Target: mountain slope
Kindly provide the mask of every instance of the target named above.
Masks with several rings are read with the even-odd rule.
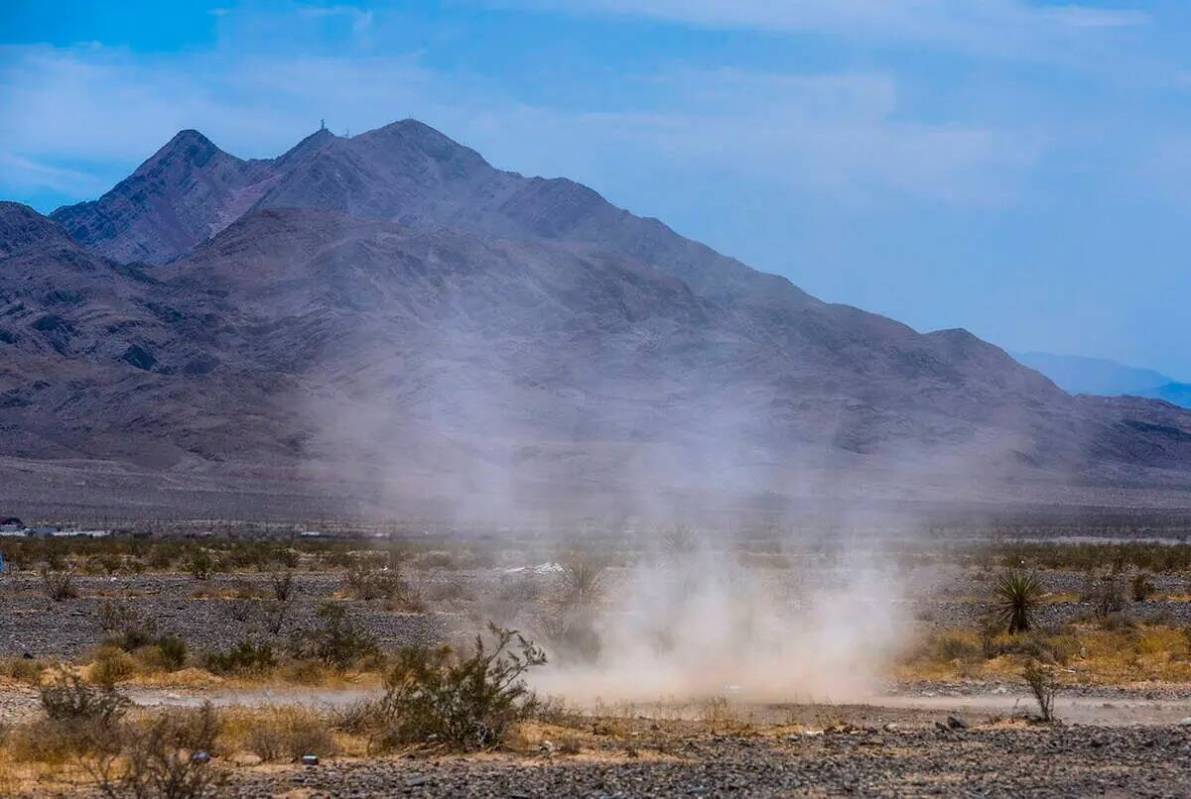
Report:
[[[683,491],[718,497],[854,492],[857,496],[1020,499],[1027,484],[1065,492],[1081,485],[1191,489],[1191,415],[1160,402],[1070,396],[1041,375],[961,329],[922,334],[888,318],[816,300],[780,277],[757,272],[651,220],[635,217],[572,181],[533,179],[495,169],[476,153],[419,123],[407,120],[346,140],[320,130],[275,160],[244,161],[223,153],[199,134],[184,131],[99,201],[58,210],[49,221],[21,208],[0,213],[0,398],[0,450],[30,458],[67,457],[134,462],[163,475],[243,473],[248,486],[285,478],[314,490],[364,491],[372,509],[432,496],[491,515],[548,502],[561,507],[595,496],[615,497],[617,508],[647,507],[658,492]]]
[[[1106,359],[1059,355],[1037,352],[1014,354],[1018,361],[1039,371],[1053,380],[1066,391],[1076,394],[1095,394],[1111,396],[1128,395],[1162,400],[1191,409],[1191,384],[1181,383],[1156,371],[1128,366]]]

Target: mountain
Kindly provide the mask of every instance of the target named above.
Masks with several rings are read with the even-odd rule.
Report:
[[[1156,371],[1129,366],[1107,359],[1060,355],[1038,352],[1014,354],[1018,361],[1044,374],[1065,390],[1077,394],[1096,394],[1112,396],[1123,396],[1127,395],[1159,399],[1191,409],[1191,384],[1181,383]]]
[[[564,179],[529,178],[493,167],[477,153],[417,121],[406,120],[347,139],[319,130],[276,159],[238,160],[193,131],[183,131],[101,199],[57,210],[48,219],[18,205],[0,208],[0,482],[51,501],[73,481],[103,495],[78,502],[178,513],[320,514],[330,512],[493,521],[530,510],[550,517],[641,514],[661,518],[701,508],[802,504],[823,497],[865,502],[1113,503],[1191,506],[1191,413],[1145,399],[1074,396],[963,329],[922,334],[891,319],[815,299],[779,276],[765,274],[612,205],[591,189]]]

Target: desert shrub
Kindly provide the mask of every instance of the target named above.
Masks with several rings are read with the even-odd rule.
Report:
[[[367,735],[383,727],[384,719],[381,713],[383,703],[370,700],[360,700],[336,709],[332,711],[331,722],[334,729],[353,735]]]
[[[1119,578],[1113,576],[1106,576],[1095,583],[1087,599],[1092,603],[1094,612],[1097,617],[1103,619],[1112,614],[1119,613],[1124,609],[1125,599]]]
[[[46,595],[54,601],[58,602],[79,597],[71,572],[57,571],[47,568],[42,570],[41,575]]]
[[[246,600],[256,600],[260,598],[262,592],[252,583],[243,579],[238,579],[234,581],[231,590],[231,596],[233,599]]]
[[[303,660],[291,660],[285,663],[282,668],[282,678],[287,682],[308,685],[318,685],[324,682],[327,676],[327,666],[320,661],[316,660],[305,659]]]
[[[1138,621],[1131,615],[1125,611],[1109,612],[1099,618],[1100,627],[1105,630],[1111,632],[1127,632],[1135,630],[1139,625]]]
[[[39,692],[40,704],[47,718],[57,721],[99,721],[107,726],[121,719],[131,704],[127,698],[109,686],[95,687],[88,684],[77,675],[63,670],[58,672],[53,682],[42,687]]]
[[[190,556],[187,566],[188,573],[195,579],[201,581],[206,581],[213,575],[216,565],[212,557],[205,549],[200,548],[193,551]]]
[[[99,791],[109,799],[202,799],[219,796],[225,775],[209,761],[222,725],[219,717],[209,703],[197,710],[173,710],[162,713],[144,725],[122,724],[115,746],[100,755],[94,762],[86,761],[85,765]]]
[[[275,636],[280,634],[284,626],[289,613],[290,605],[288,601],[281,601],[272,600],[259,603],[260,622],[267,632]]]
[[[474,597],[462,580],[458,579],[451,579],[441,582],[434,583],[426,590],[426,598],[433,602],[460,602],[469,600]]]
[[[151,644],[156,639],[156,621],[129,604],[105,601],[97,610],[99,624],[109,643],[129,652]]]
[[[5,744],[9,755],[16,761],[58,764],[75,761],[82,756],[91,754],[103,747],[111,745],[111,730],[91,721],[58,721],[43,717],[13,727],[9,732]]]
[[[225,652],[208,652],[204,659],[204,665],[209,671],[220,674],[251,673],[261,674],[272,671],[278,664],[272,647],[268,642],[255,643],[251,641],[242,641]]]
[[[187,659],[188,651],[185,641],[176,636],[167,635],[158,639],[156,646],[156,655],[161,666],[164,670],[172,672],[184,667]]]
[[[955,631],[944,631],[934,638],[932,649],[935,659],[943,661],[957,661],[968,662],[979,660],[984,654],[980,642],[976,640],[970,635]]]
[[[1131,590],[1133,601],[1138,602],[1146,602],[1155,592],[1155,587],[1149,576],[1143,572],[1136,574],[1131,582]]]
[[[559,564],[562,568],[562,580],[565,602],[574,605],[587,605],[597,601],[601,593],[604,577],[608,564],[607,560],[589,551],[574,549],[565,553],[559,560]]]
[[[992,658],[1008,655],[1014,655],[1041,662],[1053,664],[1064,664],[1080,652],[1080,642],[1076,637],[1066,634],[1049,634],[1039,631],[1032,631],[1026,634],[1017,634],[1011,635],[1004,633],[983,640],[983,653],[986,658]]]
[[[496,596],[497,603],[514,608],[535,602],[542,596],[542,586],[531,577],[525,574],[515,576],[509,575],[503,575]]]
[[[9,658],[0,660],[0,675],[16,681],[29,683],[35,685],[39,683],[45,667],[40,661],[27,656],[27,658]]]
[[[554,657],[563,662],[592,662],[597,659],[602,648],[602,641],[597,628],[595,614],[589,606],[562,603],[549,606],[538,613],[534,626]]]
[[[417,558],[415,562],[417,568],[423,570],[458,570],[460,566],[459,562],[453,554],[449,552],[440,550],[436,550],[424,553]]]
[[[295,761],[308,754],[326,758],[335,754],[339,750],[328,722],[313,712],[292,708],[276,708],[267,712],[262,718],[254,719],[246,741],[246,748],[266,762],[281,761]]]
[[[233,598],[222,603],[221,610],[229,619],[240,624],[245,624],[252,620],[256,615],[261,604],[259,600],[240,598]]]
[[[1035,610],[1042,593],[1041,584],[1035,575],[1018,572],[1008,572],[999,578],[995,587],[995,608],[998,616],[1010,634],[1031,630]]]
[[[383,745],[435,744],[464,749],[486,749],[499,744],[511,726],[531,715],[536,705],[536,699],[523,680],[527,670],[547,662],[543,651],[516,632],[489,625],[494,644],[487,646],[482,636],[477,636],[472,654],[462,658],[449,648],[412,647],[400,651],[397,664],[387,679],[387,692],[379,702],[378,713],[384,725],[380,739]]]
[[[270,576],[270,584],[273,596],[276,602],[284,604],[289,602],[292,598],[294,587],[293,571],[286,570],[284,571],[275,571]]]
[[[324,602],[316,612],[318,626],[298,632],[291,641],[291,653],[300,658],[313,658],[335,668],[346,669],[362,658],[375,654],[378,650],[374,637],[358,625],[345,608],[332,602]]]
[[[399,567],[401,562],[392,556],[387,565],[378,567],[377,558],[357,557],[350,562],[344,578],[348,594],[354,598],[367,601],[383,599],[395,604],[415,606],[420,604],[420,599],[402,575]]]
[[[1027,663],[1023,671],[1023,677],[1030,689],[1038,704],[1041,717],[1043,721],[1050,722],[1054,720],[1054,702],[1059,686],[1052,668],[1032,660]]]
[[[111,686],[133,675],[136,670],[136,664],[131,656],[119,648],[109,646],[100,649],[90,668],[90,681],[98,685],[105,686]]]

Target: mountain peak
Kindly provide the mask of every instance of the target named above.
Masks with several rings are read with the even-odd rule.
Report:
[[[339,140],[339,137],[326,128],[322,128],[308,135],[283,154],[274,160],[277,165],[282,166],[292,163],[308,155],[313,154]]]
[[[449,161],[463,163],[478,167],[490,167],[488,163],[478,152],[461,144],[434,128],[416,119],[406,118],[353,137],[350,141],[354,142],[391,145],[396,144],[410,146],[440,163]]]
[[[0,201],[0,258],[6,258],[40,247],[72,247],[73,243],[59,225],[26,205],[7,201]]]
[[[153,169],[164,163],[180,162],[188,165],[200,167],[205,165],[214,157],[223,153],[214,143],[200,132],[193,129],[184,129],[175,134],[166,144],[138,168],[134,174],[140,174]]]

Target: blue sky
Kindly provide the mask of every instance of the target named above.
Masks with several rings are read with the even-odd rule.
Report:
[[[22,200],[43,211],[101,194],[181,128],[199,128],[227,151],[246,157],[275,156],[326,119],[332,130],[358,132],[404,117],[417,117],[479,150],[494,164],[528,174],[575,177],[635,213],[660,217],[681,232],[767,271],[781,273],[817,296],[887,314],[922,330],[961,326],[1005,348],[1103,356],[1191,379],[1191,271],[1186,252],[1191,209],[1191,4],[1178,0],[1145,3],[1009,0],[462,0],[373,3],[6,0],[0,10],[0,198]]]

